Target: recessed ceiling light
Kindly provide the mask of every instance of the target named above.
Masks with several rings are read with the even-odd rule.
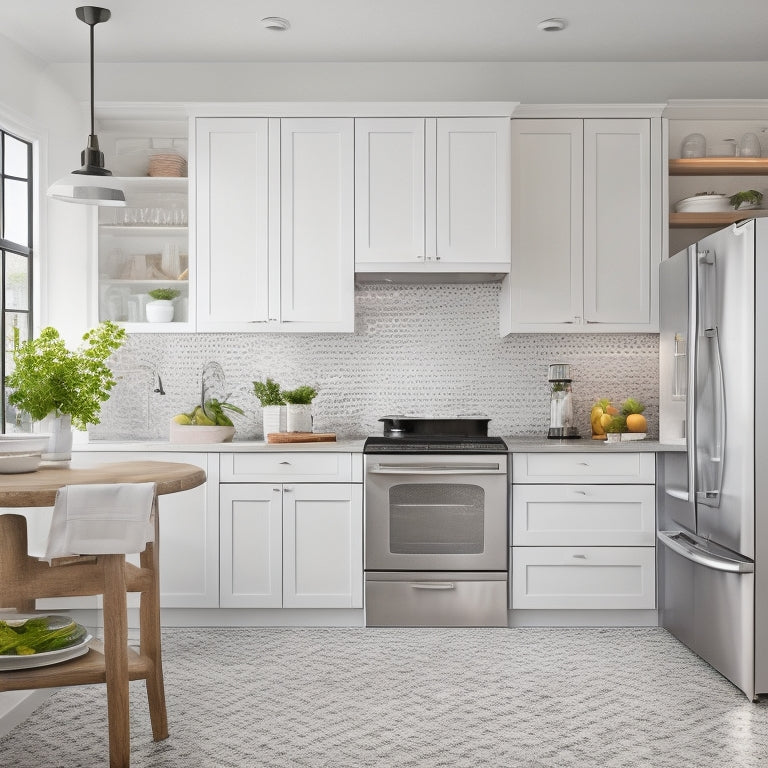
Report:
[[[549,32],[554,32],[564,30],[568,23],[563,19],[557,18],[549,18],[538,23],[537,27],[540,31]]]
[[[261,20],[262,27],[272,31],[286,31],[290,28],[290,24],[287,19],[279,17],[266,17]]]

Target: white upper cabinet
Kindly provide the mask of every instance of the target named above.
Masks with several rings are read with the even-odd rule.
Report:
[[[361,272],[507,272],[509,268],[509,195],[510,175],[509,152],[509,119],[501,117],[418,118],[410,117],[356,118],[355,170],[356,176],[355,226],[356,230],[356,271]]]
[[[658,331],[657,273],[661,252],[660,222],[661,210],[660,151],[660,120],[653,118],[620,118],[612,119],[522,119],[512,121],[512,266],[503,288],[501,332],[649,332]]]
[[[199,275],[197,329],[205,331],[352,331],[354,322],[353,122],[352,118],[289,118],[213,117],[196,119],[196,243]]]

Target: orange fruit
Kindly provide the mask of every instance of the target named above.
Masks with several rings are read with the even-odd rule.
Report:
[[[647,432],[647,422],[645,417],[641,414],[629,414],[626,418],[626,424],[629,432]]]

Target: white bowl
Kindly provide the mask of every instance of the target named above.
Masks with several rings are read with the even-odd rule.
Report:
[[[675,212],[730,212],[734,210],[730,203],[728,195],[720,194],[714,194],[712,195],[699,195],[691,197],[678,201],[675,205]]]
[[[41,453],[47,448],[50,435],[44,434],[10,433],[10,434],[0,435],[0,455],[17,454],[26,454]]]
[[[32,454],[0,454],[0,474],[16,474],[32,472],[36,471],[42,460],[40,452]]]
[[[215,426],[181,425],[171,420],[169,441],[172,443],[214,443],[231,442],[235,432],[235,427],[231,426]]]

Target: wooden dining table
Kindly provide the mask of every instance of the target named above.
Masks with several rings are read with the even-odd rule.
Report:
[[[160,740],[168,736],[168,728],[163,681],[160,634],[159,577],[159,513],[157,497],[195,488],[206,481],[205,471],[197,466],[184,463],[152,461],[130,461],[105,464],[95,467],[78,467],[76,458],[71,463],[43,464],[37,471],[23,474],[0,474],[0,607],[26,613],[34,611],[36,598],[103,595],[104,642],[93,641],[85,655],[54,665],[0,672],[0,691],[25,690],[106,682],[109,723],[110,768],[128,768],[130,761],[130,735],[128,711],[129,680],[146,680],[153,739]],[[13,513],[8,508],[49,507],[54,505],[57,491],[64,486],[87,484],[139,483],[152,482],[157,486],[154,503],[155,537],[140,554],[139,567],[126,561],[124,555],[100,555],[64,558],[51,564],[28,554],[27,523],[25,516]],[[140,637],[138,653],[128,647],[127,592],[141,592],[139,613]]]

